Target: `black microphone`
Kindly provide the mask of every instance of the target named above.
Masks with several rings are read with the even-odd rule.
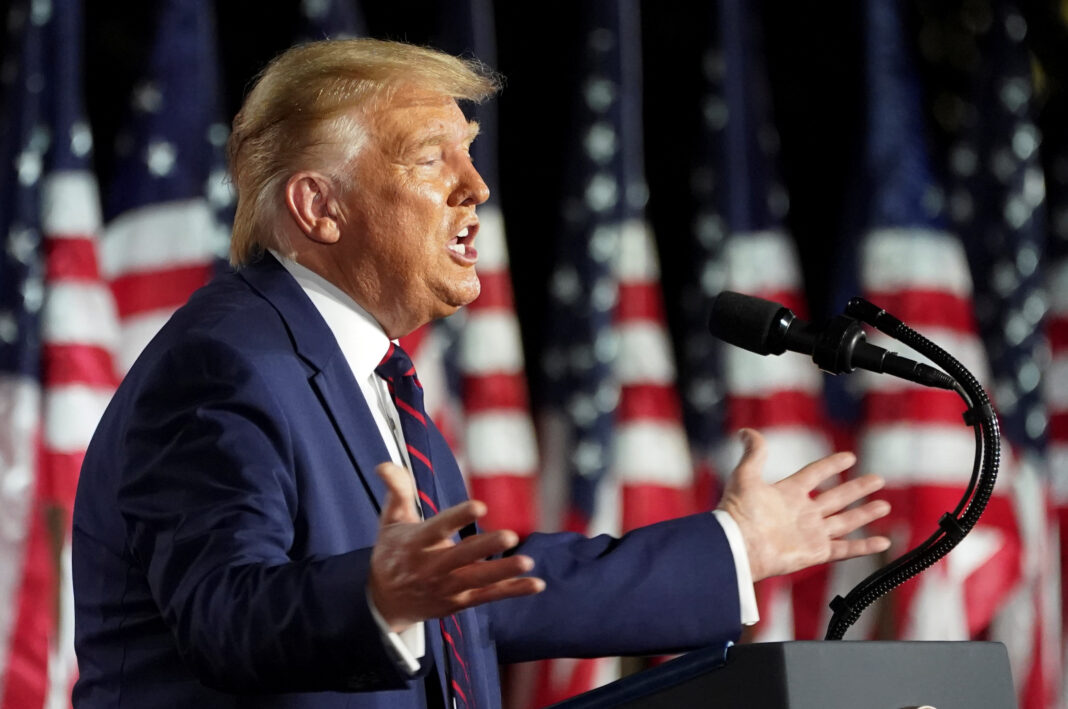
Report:
[[[865,334],[857,321],[843,315],[837,316],[821,326],[814,325],[798,318],[782,304],[726,290],[713,299],[709,324],[711,334],[728,343],[761,355],[780,354],[787,350],[810,355],[819,368],[831,374],[849,373],[859,368],[879,373],[885,373],[927,386],[953,390],[956,381],[947,374],[935,368],[915,361],[867,342]]]

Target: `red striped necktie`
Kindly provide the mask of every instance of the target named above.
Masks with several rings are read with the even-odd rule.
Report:
[[[400,419],[402,431],[424,518],[429,518],[440,510],[429,443],[428,420],[424,407],[422,387],[417,378],[414,366],[405,351],[398,345],[391,343],[388,352],[375,370],[378,375],[386,381]],[[463,634],[456,615],[439,619],[446,660],[447,682],[456,707],[474,707],[471,683],[465,658]]]

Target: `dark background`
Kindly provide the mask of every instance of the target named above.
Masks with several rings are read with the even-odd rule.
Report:
[[[809,3],[753,0],[764,37],[764,59],[770,81],[772,107],[781,145],[779,170],[791,202],[786,226],[798,243],[811,313],[817,316],[837,311],[842,304],[833,302],[828,268],[848,226],[844,223],[864,129],[863,3],[855,0]],[[495,3],[498,50],[496,67],[507,79],[500,97],[500,199],[505,215],[518,310],[529,361],[538,351],[546,328],[545,297],[560,216],[559,206],[568,160],[570,114],[581,27],[570,21],[574,0],[508,0]],[[683,274],[694,209],[689,183],[700,119],[701,57],[713,31],[709,4],[687,0],[659,0],[642,4],[646,176],[650,186],[649,213],[661,253],[669,318],[674,319]],[[134,83],[145,62],[153,35],[157,3],[132,0],[87,0],[86,70],[88,106],[95,139],[98,176],[107,185],[114,138]],[[943,98],[969,81],[969,8],[991,5],[981,0],[957,2],[903,2],[912,37],[922,58],[933,151],[941,151],[954,127]],[[236,113],[249,82],[269,59],[293,43],[300,20],[298,1],[218,0],[216,14],[228,120]],[[1029,24],[1028,43],[1045,70],[1039,125],[1048,143],[1064,145],[1068,121],[1063,88],[1068,77],[1068,40],[1055,0],[1031,0],[1020,7]],[[435,0],[372,0],[361,5],[371,36],[428,44],[449,3]]]

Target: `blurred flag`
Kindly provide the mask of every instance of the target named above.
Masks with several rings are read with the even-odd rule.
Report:
[[[1045,325],[1048,302],[1043,268],[1046,246],[1045,182],[1040,157],[1041,139],[1032,118],[1034,88],[1030,55],[1024,42],[1029,27],[1013,2],[991,5],[991,21],[975,39],[982,61],[970,87],[969,110],[985,117],[964,127],[950,153],[949,213],[967,248],[973,279],[976,318],[991,368],[989,387],[1000,417],[1006,450],[1003,494],[1013,500],[1015,510],[1004,501],[990,507],[983,522],[1000,528],[1006,542],[965,587],[970,632],[974,638],[994,618],[988,637],[1004,642],[1009,649],[1021,706],[1025,709],[1045,709],[1055,706],[1060,669],[1060,615],[1052,521],[1049,508],[1049,479],[1046,463],[1048,420],[1041,373],[1048,352]],[[1019,519],[1019,537],[1013,528]]]
[[[12,68],[4,88],[4,127],[0,145],[0,223],[5,247],[0,255],[0,510],[0,709],[25,709],[69,706],[70,687],[75,677],[69,565],[69,527],[78,472],[90,436],[117,383],[112,357],[117,338],[114,304],[97,268],[97,238],[101,221],[97,185],[90,169],[92,141],[83,106],[82,7],[80,0],[54,0],[50,3],[13,2],[10,7],[7,67]]]
[[[702,104],[703,148],[692,182],[699,213],[695,222],[692,296],[684,300],[691,344],[686,350],[688,420],[696,457],[724,475],[732,469],[741,451],[733,435],[743,426],[763,431],[771,450],[765,477],[775,481],[831,451],[822,408],[822,376],[803,356],[762,357],[727,345],[713,346],[707,328],[708,301],[723,290],[738,291],[783,303],[803,318],[806,314],[799,260],[794,243],[782,226],[789,201],[776,173],[778,138],[773,124],[758,21],[750,6],[740,0],[721,0],[708,11],[711,41],[704,58],[705,90]],[[828,596],[826,567],[790,578],[770,579],[757,585],[761,619],[752,636],[763,641],[816,637],[822,628]]]
[[[1068,151],[1051,158],[1052,169],[1047,172],[1047,201],[1051,231],[1047,273],[1050,306],[1047,325],[1050,348],[1050,360],[1044,376],[1043,390],[1049,410],[1048,468],[1050,475],[1051,500],[1059,533],[1054,540],[1060,551],[1060,568],[1061,655],[1062,663],[1060,671],[1062,706],[1068,706],[1068,689],[1065,685],[1065,663],[1068,659],[1068,615],[1064,610],[1068,605],[1068,493]]]
[[[494,100],[471,108],[472,118],[480,123],[480,135],[471,148],[473,161],[490,190],[490,199],[478,208],[480,225],[475,244],[479,253],[480,296],[458,315],[425,327],[412,338],[415,363],[422,377],[431,376],[427,398],[434,416],[449,432],[472,496],[487,502],[489,510],[483,524],[488,528],[509,528],[525,537],[538,527],[536,505],[538,454],[530,408],[522,344],[515,309],[503,220],[499,202],[497,159],[497,110]],[[467,0],[441,7],[435,43],[449,53],[477,58],[491,66],[497,61],[492,4],[487,0]]]
[[[585,30],[573,126],[577,138],[554,270],[549,285],[551,323],[543,366],[546,380],[545,402],[550,409],[545,428],[546,475],[559,474],[559,496],[543,501],[563,507],[548,517],[559,519],[566,528],[589,533],[619,533],[635,527],[689,512],[694,508],[692,465],[681,419],[681,405],[675,389],[675,366],[664,318],[658,258],[644,212],[647,196],[642,151],[640,38],[638,2],[594,0],[577,6],[575,18]],[[550,662],[541,679],[537,704],[555,701],[599,683],[616,663],[601,660]]]
[[[933,175],[913,46],[909,42],[901,6],[892,0],[866,0],[867,128],[862,177],[864,225],[858,241],[855,273],[843,274],[843,280],[858,278],[860,283],[847,287],[888,310],[954,355],[989,389],[989,370],[973,311],[973,284],[963,243],[948,229],[944,192]],[[933,533],[942,514],[954,508],[968,485],[975,446],[974,432],[962,422],[964,404],[953,392],[925,389],[887,376],[860,375],[863,416],[858,440],[862,472],[878,472],[888,480],[885,496],[895,506],[887,524],[898,552],[914,546]],[[948,557],[902,587],[890,596],[890,627],[896,638],[964,641],[988,630],[995,614],[1020,580],[1020,545],[1011,493],[1012,466],[1006,460],[1002,468],[1003,478],[978,526]],[[903,346],[878,333],[869,338],[878,345],[901,351]]]
[[[145,73],[133,91],[127,119],[116,141],[115,178],[104,187],[106,231],[103,242],[102,267],[115,295],[121,324],[120,371],[125,372],[152,336],[195,289],[206,282],[225,257],[228,247],[233,195],[227,180],[223,151],[229,130],[222,117],[213,5],[209,0],[164,0],[158,5],[156,35]]]
[[[1059,700],[1061,706],[1068,706],[1068,616],[1068,604],[1068,144],[1063,139],[1058,142],[1047,140],[1042,145],[1046,166],[1046,188],[1049,235],[1046,272],[1050,307],[1047,319],[1047,329],[1050,347],[1050,359],[1044,372],[1043,391],[1047,401],[1049,419],[1048,440],[1048,463],[1051,497],[1058,533],[1054,538],[1054,545],[1059,546],[1060,568],[1061,655]],[[1068,29],[1068,3],[1062,2],[1059,16],[1062,32]],[[1064,117],[1068,99],[1062,91],[1060,99],[1060,115]],[[1045,108],[1055,115],[1052,105]]]
[[[366,24],[357,0],[301,0],[300,7],[302,26],[299,31],[298,42],[326,39],[337,39],[367,36]]]
[[[674,390],[675,370],[663,320],[657,254],[643,213],[647,196],[642,160],[640,37],[636,2],[585,2],[585,65],[581,67],[576,134],[581,143],[576,155],[571,189],[564,202],[564,222],[556,264],[550,283],[553,330],[544,363],[550,390],[547,397],[568,422],[566,469],[571,489],[564,526],[590,531],[626,529],[687,512],[691,507],[692,468],[681,426],[680,406]],[[659,501],[653,509],[628,509],[620,502],[639,495],[641,489]],[[652,466],[645,451],[631,447],[651,434],[657,441],[659,461]]]

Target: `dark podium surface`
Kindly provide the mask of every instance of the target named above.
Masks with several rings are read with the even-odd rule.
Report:
[[[608,706],[629,709],[684,709],[692,706],[715,709],[910,709],[929,706],[935,709],[1017,709],[1006,650],[1000,643],[972,642],[926,642],[800,641],[702,649],[554,706],[560,709],[591,709]]]

